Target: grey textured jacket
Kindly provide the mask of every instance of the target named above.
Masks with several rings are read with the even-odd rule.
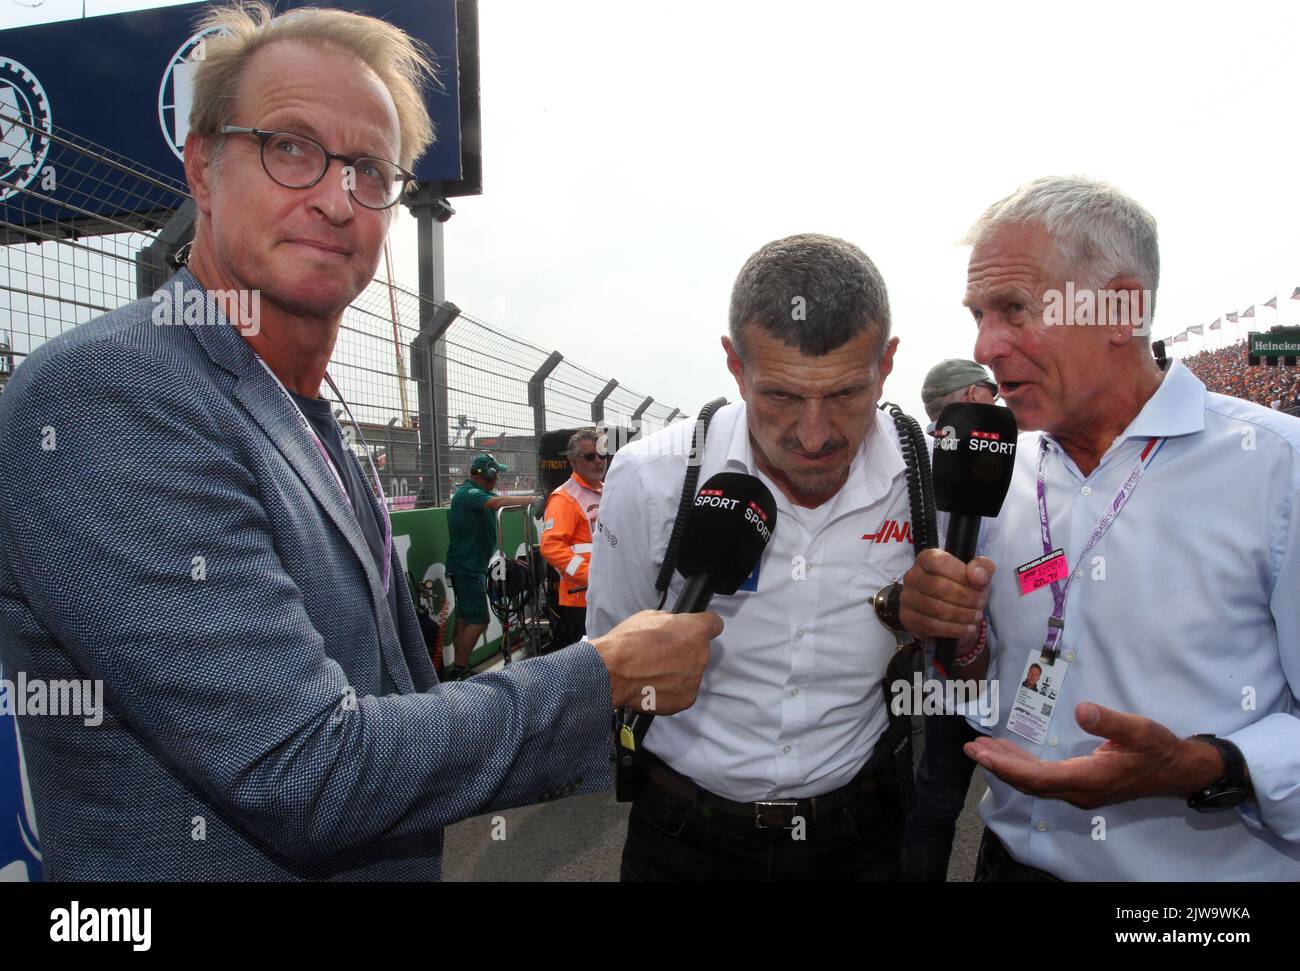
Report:
[[[438,685],[396,553],[392,564],[400,622],[395,628],[372,556],[348,502],[286,397],[231,325],[154,324],[149,298],[121,308],[42,345],[16,372],[0,401],[0,649],[7,678],[103,680],[105,717],[98,726],[79,716],[27,715],[19,718],[48,880],[439,879],[443,825],[483,812],[603,788],[609,784],[610,687],[604,663],[588,643],[458,684]],[[398,692],[380,697],[383,669]],[[187,292],[200,285],[184,270],[178,277]]]

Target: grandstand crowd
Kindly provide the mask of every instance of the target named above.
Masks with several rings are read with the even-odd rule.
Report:
[[[1203,351],[1180,359],[1205,385],[1208,390],[1245,399],[1261,405],[1295,414],[1300,411],[1300,368],[1265,364],[1251,366],[1247,359],[1246,344],[1244,340],[1220,349]]]

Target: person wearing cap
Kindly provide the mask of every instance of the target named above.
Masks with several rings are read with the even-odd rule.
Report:
[[[567,457],[573,471],[569,479],[552,491],[546,505],[540,548],[542,555],[560,575],[557,608],[563,623],[562,637],[554,643],[556,647],[566,646],[585,635],[586,600],[593,535],[596,525],[606,466],[606,456],[598,446],[599,434],[593,426],[573,432],[567,444]]]
[[[933,367],[926,375],[922,388],[922,402],[931,423],[928,430],[933,435],[938,416],[946,405],[959,402],[994,404],[997,397],[997,386],[983,366],[972,360],[962,359],[946,359]]]
[[[450,506],[448,556],[446,566],[456,600],[456,620],[454,638],[455,661],[448,679],[457,680],[467,677],[470,652],[488,624],[488,609],[486,595],[486,575],[489,561],[497,544],[496,509],[530,506],[539,496],[498,496],[494,490],[500,473],[509,471],[507,466],[497,462],[491,454],[481,452],[471,463],[469,476],[453,495]]]

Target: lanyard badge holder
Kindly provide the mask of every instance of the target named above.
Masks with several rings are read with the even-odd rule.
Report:
[[[1038,652],[1030,651],[1008,722],[1008,730],[1037,744],[1044,740],[1069,663],[1074,660],[1072,654],[1061,657],[1065,607],[1072,583],[1087,558],[1116,520],[1162,446],[1165,439],[1151,438],[1143,449],[1135,465],[1092,530],[1073,570],[1069,569],[1063,548],[1053,548],[1048,512],[1044,473],[1048,448],[1047,437],[1040,439],[1036,478],[1036,488],[1043,556],[1016,569],[1022,597],[1047,585],[1052,589],[1053,607],[1048,619],[1044,642]]]

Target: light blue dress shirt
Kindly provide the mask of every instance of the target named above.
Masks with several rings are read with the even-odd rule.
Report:
[[[1300,880],[1300,436],[1300,420],[1230,397],[1210,393],[1187,368],[1175,361],[1155,394],[1087,477],[1049,436],[1045,483],[1053,547],[1063,547],[1075,575],[1067,598],[1061,651],[1070,663],[1046,737],[1040,746],[1007,731],[1007,719],[1030,652],[1041,650],[1054,600],[1047,586],[1022,597],[1015,581],[1015,567],[1043,555],[1035,486],[1040,432],[1020,435],[1014,478],[1000,517],[989,522],[982,550],[997,566],[989,603],[991,675],[999,680],[1000,721],[994,733],[1051,762],[1091,754],[1102,740],[1083,731],[1074,719],[1075,704],[1086,701],[1153,719],[1181,737],[1210,732],[1237,743],[1245,757],[1257,797],[1237,810],[1208,815],[1187,808],[1184,797],[1147,798],[1084,812],[1062,801],[1027,796],[993,777],[981,808],[984,820],[1019,861],[1071,880]],[[1082,564],[1077,562],[1090,534],[1152,436],[1167,439],[1115,522]]]

